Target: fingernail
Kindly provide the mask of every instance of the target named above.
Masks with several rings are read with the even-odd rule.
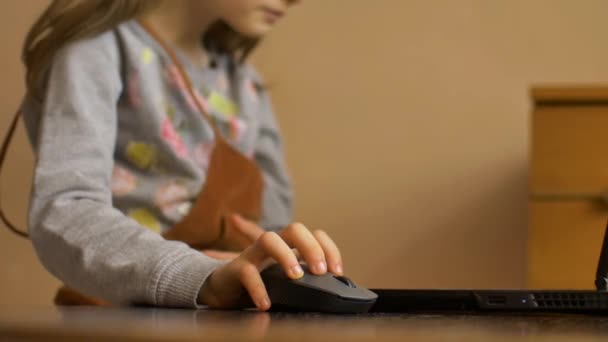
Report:
[[[293,279],[297,279],[301,278],[304,274],[303,270],[299,264],[290,268],[290,274]]]
[[[327,270],[327,266],[325,262],[324,261],[320,261],[315,264],[314,267],[316,273],[325,273]]]
[[[343,266],[340,264],[336,264],[334,267],[335,270],[338,275],[342,275],[343,273]]]
[[[258,303],[258,308],[265,310],[269,308],[270,306],[270,302],[268,298],[262,298]]]

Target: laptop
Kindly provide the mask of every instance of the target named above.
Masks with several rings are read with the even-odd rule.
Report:
[[[481,290],[474,290],[470,289],[460,290],[404,289],[369,289],[378,295],[377,301],[369,312],[476,312],[505,312],[509,311],[518,312],[548,312],[571,313],[608,313],[608,224],[607,224],[597,269],[595,282],[596,290]]]

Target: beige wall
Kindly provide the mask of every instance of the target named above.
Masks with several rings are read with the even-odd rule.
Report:
[[[254,57],[272,87],[277,112],[286,137],[287,154],[297,193],[297,218],[312,227],[327,229],[340,244],[346,259],[347,273],[362,284],[377,287],[515,287],[524,285],[526,230],[526,192],[528,133],[528,86],[533,83],[592,83],[608,81],[608,49],[606,45],[608,2],[601,0],[522,0],[500,1],[472,0],[309,0],[295,10]],[[13,303],[48,304],[56,282],[41,269],[29,244],[0,229],[0,305]],[[47,1],[5,1],[1,2],[0,39],[4,42],[3,67],[0,128],[4,130],[22,92],[22,72],[18,59],[18,49],[28,24]],[[2,179],[3,200],[12,217],[23,226],[32,165],[31,153],[21,131]]]

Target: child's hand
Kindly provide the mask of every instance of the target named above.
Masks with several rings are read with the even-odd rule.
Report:
[[[230,252],[218,250],[210,249],[207,249],[200,251],[204,254],[212,258],[214,258],[220,260],[228,260],[235,259],[239,254],[235,252]]]
[[[234,252],[230,252],[230,250],[236,250],[241,251],[248,247],[266,231],[255,223],[244,218],[237,214],[233,214],[230,218],[232,225],[230,226],[235,228],[227,231],[223,242],[216,246],[222,249],[206,249],[201,252],[210,257],[221,260],[229,260],[238,257],[239,253]]]
[[[258,239],[265,231],[264,229],[260,227],[254,222],[248,220],[244,218],[237,214],[233,214],[230,218],[232,222],[234,228],[232,232],[232,236],[227,236],[231,234],[227,234],[226,239],[232,239],[234,244],[241,248],[238,250],[243,250],[248,247]]]
[[[229,222],[224,233],[222,239],[210,247],[214,249],[226,251],[241,251],[248,247],[266,231],[257,225],[257,224],[246,219],[237,214],[234,214],[228,217]]]
[[[340,276],[343,272],[342,260],[339,250],[335,244],[325,232],[318,230],[311,232],[303,224],[295,223],[289,226],[278,234],[273,232],[265,232],[249,247],[243,251],[240,255],[229,263],[215,270],[203,285],[198,297],[199,303],[207,305],[212,308],[228,309],[237,307],[243,294],[247,292],[259,310],[268,310],[271,304],[259,272],[269,265],[274,260],[280,264],[289,278],[294,279],[300,278],[303,274],[297,258],[292,248],[295,248],[314,274],[324,274],[327,270]]]

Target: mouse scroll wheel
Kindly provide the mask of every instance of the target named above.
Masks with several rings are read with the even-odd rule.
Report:
[[[342,276],[334,276],[334,278],[338,280],[348,286],[348,287],[355,288],[356,286],[349,278]]]

